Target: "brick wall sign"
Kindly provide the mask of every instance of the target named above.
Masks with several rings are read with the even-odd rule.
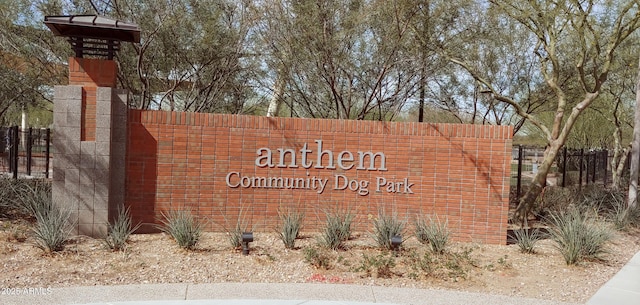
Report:
[[[297,209],[305,214],[304,228],[309,231],[322,227],[326,211],[349,210],[356,214],[357,230],[371,231],[371,220],[382,209],[406,219],[410,225],[415,217],[437,215],[441,219],[446,219],[457,240],[499,244],[506,242],[512,128],[508,126],[492,126],[275,118],[248,116],[129,110],[126,167],[126,204],[130,206],[135,222],[157,223],[161,213],[171,209],[189,209],[207,221],[210,230],[221,230],[223,225],[233,226],[240,217],[252,223],[258,231],[272,231],[277,223],[278,210]]]

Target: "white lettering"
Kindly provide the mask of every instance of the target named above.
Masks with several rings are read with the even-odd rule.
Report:
[[[380,188],[385,185],[387,183],[385,178],[383,177],[377,177],[376,180],[376,192],[381,192]]]
[[[280,152],[280,156],[279,163],[277,167],[282,168],[290,167],[291,168],[296,168],[298,167],[296,163],[296,154],[294,150],[292,149],[285,149],[279,148],[278,151]],[[285,164],[285,158],[287,153],[289,154],[291,158],[291,162],[288,166],[286,165]]]
[[[320,188],[318,192],[318,194],[322,194],[325,188],[328,183],[329,178],[325,178],[323,179],[318,179],[319,185],[320,183]]]
[[[339,167],[344,170],[349,170],[355,165],[351,164],[347,166],[343,164],[344,161],[351,162],[355,161],[354,160],[353,155],[351,152],[347,151],[342,151],[338,156],[337,162],[338,166]]]
[[[317,147],[318,154],[317,157],[317,162],[315,168],[318,169],[323,169],[322,162],[323,157],[325,154],[329,156],[329,165],[325,168],[330,169],[335,169],[333,157],[333,152],[330,150],[322,150],[322,140],[316,140],[314,141],[318,144]]]
[[[323,140],[314,140],[317,145],[316,151],[308,148],[308,143],[304,143],[301,149],[297,152],[293,149],[281,148],[276,149],[279,153],[277,163],[274,162],[272,149],[266,148],[259,148],[256,152],[257,156],[255,160],[255,166],[263,168],[267,167],[270,168],[276,167],[281,168],[298,168],[298,164],[297,153],[299,152],[302,167],[308,169],[312,167],[318,169],[336,169],[336,164],[340,169],[347,170],[353,169],[356,161],[353,153],[346,150],[338,153],[335,160],[333,151],[329,149],[323,150]],[[354,169],[361,170],[386,171],[386,156],[383,152],[358,151],[357,167]],[[315,164],[311,156],[315,152]],[[376,167],[377,163],[380,166]]]
[[[303,147],[300,149],[301,157],[302,167],[307,169],[311,167],[312,167],[313,163],[311,162],[307,163],[307,154],[313,151],[307,149],[307,143],[304,143]]]
[[[385,171],[387,170],[386,165],[386,158],[384,154],[385,153],[379,152],[374,154],[371,152],[364,152],[358,151],[359,157],[359,164],[357,168],[355,169],[360,170],[376,170]],[[370,160],[369,167],[367,168],[364,167],[365,157],[369,156]],[[378,168],[375,167],[375,161],[376,157],[380,157],[380,167]]]
[[[272,162],[272,153],[270,149],[268,148],[260,148],[256,151],[258,156],[255,161],[255,165],[259,167],[274,167],[273,163]],[[263,155],[263,152],[266,152],[266,155]]]
[[[234,176],[239,176],[239,172],[229,172],[226,176],[226,182],[227,186],[232,187],[230,188],[235,188],[239,187],[240,184],[239,183],[235,184],[232,184],[231,181],[231,176],[236,175]]]
[[[346,190],[347,188],[351,191],[356,192],[361,196],[365,196],[369,194],[368,185],[369,187],[369,180],[355,180],[357,179],[349,180],[345,175],[341,175],[337,174],[339,175],[335,175],[335,185],[334,190]]]
[[[334,190],[344,190],[347,188],[348,184],[348,180],[346,176],[342,175],[335,175],[335,185]],[[344,180],[344,184],[342,184],[341,185],[340,180]]]
[[[240,186],[244,188],[247,188],[251,186],[251,179],[249,177],[245,176],[243,176],[240,181]]]
[[[404,193],[412,194],[414,193],[411,189],[411,188],[414,184],[415,183],[410,183],[408,182],[408,178],[404,178]]]

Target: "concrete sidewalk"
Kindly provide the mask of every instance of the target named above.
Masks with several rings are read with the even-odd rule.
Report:
[[[640,251],[611,279],[600,288],[588,302],[589,305],[635,305],[640,304]]]
[[[266,305],[284,304],[327,305],[412,304],[447,305],[562,305],[572,304],[551,301],[445,290],[439,290],[333,284],[247,283],[217,283],[213,284],[161,284],[59,288],[54,288],[48,293],[37,295],[32,294],[22,295],[0,295],[0,305],[77,304],[149,305],[153,304],[168,305],[219,305],[223,304],[240,305],[247,305],[251,304]]]

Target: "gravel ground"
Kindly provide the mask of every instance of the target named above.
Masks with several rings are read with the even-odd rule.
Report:
[[[212,283],[235,282],[276,283],[327,283],[373,285],[416,288],[437,288],[580,303],[584,303],[640,249],[640,235],[636,232],[617,234],[605,262],[587,262],[568,267],[549,239],[538,243],[536,254],[521,254],[515,244],[505,246],[453,243],[445,256],[433,255],[413,238],[407,240],[402,251],[394,254],[377,250],[368,234],[354,234],[353,239],[347,242],[347,250],[339,251],[319,250],[325,256],[330,268],[317,268],[305,260],[307,249],[318,245],[315,233],[305,232],[298,241],[294,250],[287,250],[274,233],[256,233],[249,256],[243,256],[239,250],[230,248],[226,234],[206,232],[194,251],[181,250],[170,237],[164,234],[133,235],[126,251],[118,252],[107,250],[99,240],[79,236],[60,253],[46,254],[34,246],[32,238],[25,235],[25,225],[5,221],[0,223],[0,257],[2,264],[0,288],[58,287],[160,283]],[[391,267],[387,270],[375,267],[385,266],[384,261]]]

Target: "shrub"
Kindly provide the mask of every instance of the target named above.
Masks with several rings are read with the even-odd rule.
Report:
[[[241,223],[238,222],[232,229],[226,229],[227,231],[227,237],[230,244],[234,249],[239,249],[242,245],[242,233],[246,231],[242,227]]]
[[[50,204],[48,209],[41,209],[37,210],[35,216],[36,222],[32,230],[34,235],[36,246],[48,253],[63,250],[64,244],[68,241],[71,231],[69,220],[71,214],[69,210],[62,210]]]
[[[336,250],[344,248],[344,242],[350,238],[351,232],[351,225],[354,218],[353,214],[349,212],[343,213],[339,212],[333,213],[326,212],[326,225],[320,237],[320,243],[329,249]]]
[[[592,185],[585,186],[578,196],[579,207],[583,208],[587,208],[597,213],[601,216],[606,216],[617,209],[619,207],[626,206],[626,194],[620,191],[607,188],[599,185],[591,184]]]
[[[18,224],[20,225],[13,225],[9,227],[9,234],[7,238],[7,241],[14,241],[19,242],[21,243],[26,241],[28,237],[28,233],[31,229],[32,228],[27,228],[22,225]]]
[[[118,211],[116,217],[113,222],[113,224],[109,223],[107,230],[107,234],[103,240],[104,245],[112,250],[119,251],[124,249],[129,238],[132,233],[139,228],[140,224],[132,227],[132,222],[129,208],[118,207]]]
[[[405,221],[401,221],[395,213],[391,215],[382,210],[379,210],[377,218],[373,219],[374,226],[373,237],[377,244],[380,248],[389,250],[392,249],[391,238],[396,235],[401,236],[403,235],[406,223]]]
[[[544,188],[544,192],[538,197],[536,206],[533,209],[533,214],[542,219],[552,213],[566,210],[568,206],[572,204],[576,201],[577,189],[570,187],[549,186]]]
[[[227,237],[230,245],[235,249],[239,249],[242,245],[242,232],[250,232],[254,230],[250,226],[245,214],[245,209],[241,208],[235,221],[232,227],[229,227],[229,222],[225,217],[225,223],[222,228],[227,232]]]
[[[415,279],[433,277],[445,280],[459,281],[461,279],[467,279],[472,268],[478,268],[478,263],[470,256],[474,248],[470,247],[466,247],[458,251],[449,251],[439,255],[434,255],[428,250],[421,255],[418,251],[412,251],[405,257],[404,264],[411,266],[412,271],[409,277]]]
[[[0,216],[4,216],[8,214],[13,205],[10,199],[11,197],[12,189],[10,181],[12,180],[2,178],[1,180],[0,178]]]
[[[161,221],[163,225],[159,228],[166,233],[172,236],[180,247],[188,250],[193,249],[201,237],[203,228],[203,224],[195,219],[189,211],[181,210],[169,210],[166,214],[162,213],[163,219]]]
[[[616,203],[608,213],[606,217],[613,225],[616,230],[622,231],[628,229],[629,227],[638,225],[640,218],[640,207],[628,208],[626,202],[621,201]]]
[[[575,264],[584,260],[603,260],[602,255],[606,253],[606,244],[611,240],[612,236],[611,232],[601,224],[587,217],[586,213],[577,209],[573,209],[567,212],[552,214],[549,219],[551,223],[551,228],[550,232],[552,239],[556,242],[556,246],[564,257],[565,261],[568,265]]]
[[[289,210],[284,212],[279,211],[280,225],[278,232],[280,238],[284,244],[286,249],[295,249],[295,241],[298,237],[302,226],[302,222],[304,218],[304,214],[293,210]]]
[[[429,217],[427,222],[421,218],[416,219],[415,226],[415,234],[417,239],[423,244],[429,245],[434,253],[441,254],[445,252],[451,232],[448,228],[448,221],[441,222],[437,217],[435,220]]]
[[[520,228],[513,231],[513,239],[518,246],[520,250],[520,252],[525,253],[531,254],[535,253],[535,246],[537,242],[543,238],[541,231],[537,229],[528,229]]]
[[[331,259],[330,255],[320,249],[313,247],[309,248],[306,248],[303,250],[304,252],[305,261],[313,266],[318,269],[323,269],[327,270],[331,269]]]
[[[432,257],[430,253],[426,252],[422,257],[415,251],[411,251],[407,257],[409,261],[408,265],[410,266],[414,272],[412,277],[417,278],[419,274],[424,274],[424,276],[430,276],[434,271],[437,267],[437,260]]]
[[[51,185],[49,182],[40,180],[25,180],[1,179],[0,188],[0,213],[5,214],[12,212],[16,212],[20,215],[25,215],[35,219],[37,213],[50,209],[51,201]]]
[[[381,254],[374,256],[368,256],[364,253],[360,266],[355,269],[356,272],[365,272],[366,276],[370,276],[374,275],[378,278],[389,278],[393,275],[392,268],[395,267],[395,260],[392,254],[387,256]]]

